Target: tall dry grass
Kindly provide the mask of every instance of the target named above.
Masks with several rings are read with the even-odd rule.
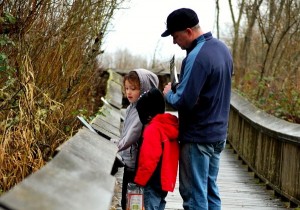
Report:
[[[101,42],[106,33],[109,22],[115,12],[125,0],[76,0],[72,1],[32,0],[19,0],[17,1],[1,1],[0,6],[0,41],[2,41],[1,54],[6,56],[5,60],[0,62],[0,111],[0,192],[4,192],[41,167],[50,159],[56,147],[73,135],[79,125],[75,119],[75,115],[82,114],[88,117],[96,113],[98,109],[103,86],[101,79],[101,70],[97,64],[96,58],[101,52]]]

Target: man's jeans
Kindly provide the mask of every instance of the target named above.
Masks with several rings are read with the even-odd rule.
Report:
[[[158,192],[151,187],[150,185],[146,185],[144,189],[144,204],[145,210],[164,210],[165,208],[166,203],[165,198],[167,196],[167,192],[162,192],[164,191]]]
[[[225,140],[210,144],[190,143],[182,143],[180,146],[179,179],[179,189],[181,196],[183,199],[183,206],[185,210],[221,210],[221,200],[219,196],[219,192],[216,181],[219,169],[220,154],[225,147],[226,141]]]

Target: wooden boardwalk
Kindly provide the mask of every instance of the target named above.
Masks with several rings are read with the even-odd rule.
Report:
[[[236,210],[240,209],[247,210],[279,210],[286,209],[285,204],[280,199],[275,197],[272,190],[267,190],[264,184],[254,177],[253,173],[248,171],[248,167],[242,164],[242,162],[228,145],[227,145],[226,149],[222,152],[221,157],[220,170],[218,178],[219,187],[222,201],[222,210]],[[167,201],[166,210],[183,210],[182,201],[178,189],[178,181],[174,192],[168,194]],[[122,168],[116,175],[117,179],[117,183],[115,196],[113,200],[115,206],[120,200],[121,195],[120,192],[122,180]],[[112,207],[112,209],[121,209],[120,207]]]
[[[242,164],[242,163],[233,152],[233,150],[229,148],[228,144],[226,148],[221,154],[221,158],[220,169],[218,179],[219,188],[222,201],[222,210],[236,210],[240,209],[247,210],[275,210],[286,209],[284,203],[274,196],[273,191],[266,189],[264,184],[260,183],[258,179],[254,178],[254,174],[248,171],[246,166]],[[168,194],[167,199],[167,203],[166,210],[182,210],[182,200],[179,193],[177,184],[174,192]]]

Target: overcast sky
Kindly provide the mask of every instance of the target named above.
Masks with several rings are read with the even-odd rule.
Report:
[[[118,10],[115,16],[109,31],[104,40],[104,48],[105,52],[112,53],[120,49],[127,49],[134,55],[142,55],[149,59],[154,55],[155,50],[157,51],[156,58],[171,58],[174,53],[177,57],[182,57],[185,55],[185,51],[181,50],[178,46],[173,44],[171,36],[164,38],[161,37],[161,33],[166,29],[166,20],[168,15],[174,10],[183,7],[192,8],[198,15],[200,25],[205,32],[212,31],[213,35],[216,36],[214,29],[215,27],[215,1],[211,0],[132,0],[125,6],[129,8],[127,9]],[[230,21],[230,16],[228,4],[228,0],[220,0],[220,4],[221,12],[220,17],[222,33],[224,33]]]

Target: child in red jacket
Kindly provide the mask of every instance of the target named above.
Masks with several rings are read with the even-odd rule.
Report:
[[[179,154],[179,145],[177,140],[178,136],[178,121],[177,117],[168,113],[165,113],[165,102],[164,97],[158,88],[153,88],[147,92],[141,95],[141,96],[138,100],[136,108],[141,121],[145,126],[139,152],[137,169],[134,181],[137,184],[144,187],[144,202],[145,210],[150,210],[155,209],[164,210],[166,203],[165,199],[168,191],[172,192],[175,186],[177,174]]]

